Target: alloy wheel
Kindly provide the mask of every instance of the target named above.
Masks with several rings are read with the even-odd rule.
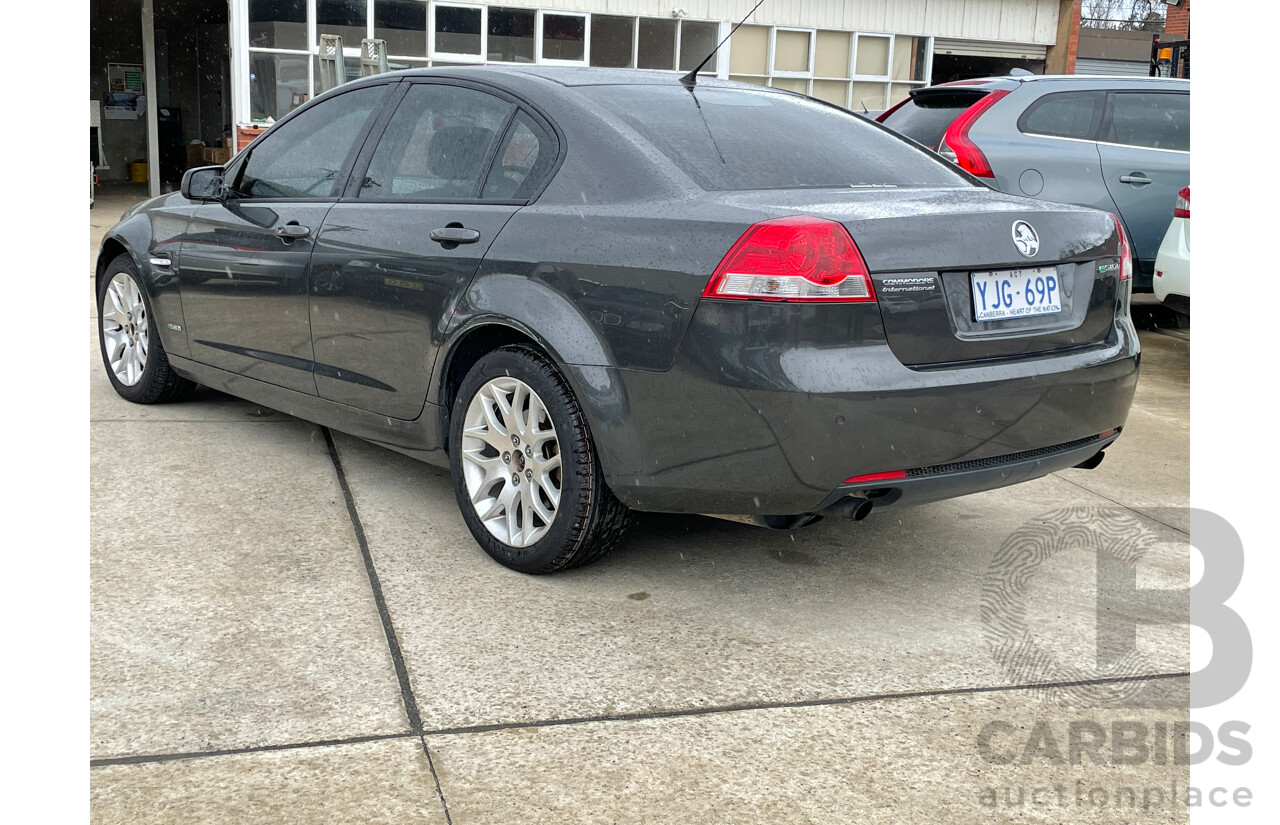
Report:
[[[121,272],[116,274],[108,284],[100,310],[105,354],[110,367],[116,378],[123,386],[134,386],[140,381],[146,368],[149,346],[149,320],[141,291],[134,280],[127,273]]]
[[[526,383],[511,377],[499,377],[489,381],[476,392],[469,404],[464,419],[461,452],[465,484],[469,500],[479,520],[494,537],[511,547],[522,548],[536,543],[547,533],[555,517],[561,498],[563,477],[559,443],[553,423],[542,399]]]

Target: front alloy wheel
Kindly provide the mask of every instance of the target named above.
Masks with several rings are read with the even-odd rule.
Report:
[[[109,263],[99,283],[98,298],[98,326],[101,354],[108,378],[118,395],[130,402],[148,404],[177,400],[189,396],[196,384],[172,371],[154,322],[154,313],[136,266],[127,255],[120,255]]]

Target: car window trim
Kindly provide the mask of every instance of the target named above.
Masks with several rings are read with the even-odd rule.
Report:
[[[1111,128],[1116,96],[1124,94],[1157,94],[1182,95],[1189,98],[1189,92],[1175,89],[1129,89],[1117,90],[1107,90],[1107,100],[1103,122],[1099,125],[1098,138],[1097,142],[1101,145],[1113,146],[1137,150],[1190,154],[1190,149],[1185,150],[1169,149],[1103,140],[1102,136],[1108,134]]]
[[[339,92],[331,97],[316,98],[317,104],[352,93],[372,88],[384,88],[388,89],[364,123],[335,178],[334,185],[328,196],[315,198],[284,198],[244,197],[234,199],[239,203],[336,203],[350,184],[351,173],[373,127],[382,117],[390,98],[395,97],[395,87],[402,82],[398,79],[376,83],[369,83]],[[239,165],[235,171],[233,190],[238,192],[244,174],[255,147],[251,143],[242,154],[243,159],[238,159]],[[252,143],[263,140],[273,131],[292,120],[296,115],[309,107],[304,106],[296,109]],[[340,188],[338,182],[344,181]]]
[[[352,202],[386,204],[437,204],[525,206],[536,201],[554,177],[564,159],[563,147],[564,143],[559,131],[549,119],[528,102],[502,88],[462,78],[437,76],[405,78],[401,83],[403,90],[397,97],[394,107],[387,110],[385,120],[380,123],[376,139],[367,140],[351,171],[345,188],[337,201],[345,203]],[[509,115],[498,142],[488,158],[475,197],[470,199],[416,199],[359,197],[359,190],[373,157],[395,112],[414,85],[450,85],[492,95],[512,104],[515,108]],[[480,197],[495,160],[498,147],[521,111],[542,127],[552,142],[555,157],[538,189],[527,199],[485,199]]]
[[[1039,137],[1093,142],[1102,136],[1102,125],[1109,111],[1109,99],[1105,90],[1066,90],[1062,91],[1046,93],[1035,100],[1024,110],[1017,120],[1016,127],[1024,135]],[[1053,134],[1029,130],[1026,125],[1031,115],[1052,97],[1087,94],[1093,97],[1100,105],[1096,105],[1086,137],[1079,137]]]

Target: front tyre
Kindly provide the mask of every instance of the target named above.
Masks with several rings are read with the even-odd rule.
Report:
[[[170,366],[156,330],[150,302],[134,264],[126,255],[120,255],[109,264],[100,285],[98,296],[98,325],[100,348],[108,377],[118,395],[131,402],[143,404],[160,403],[187,397],[195,387],[194,383],[176,374]]]
[[[546,356],[531,347],[511,345],[481,357],[462,382],[450,419],[450,457],[455,493],[464,518],[474,538],[493,559],[518,572],[544,574],[597,561],[616,544],[629,523],[629,511],[608,489],[585,420],[568,383]]]

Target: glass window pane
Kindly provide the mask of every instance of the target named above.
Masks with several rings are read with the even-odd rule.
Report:
[[[775,35],[775,47],[773,67],[775,72],[809,72],[810,33],[805,32],[778,30]]]
[[[374,7],[374,38],[386,40],[388,55],[421,56],[427,55],[427,4],[422,0],[376,0]]]
[[[850,36],[847,32],[819,31],[816,36],[814,75],[822,77],[845,78],[850,76]]]
[[[849,87],[849,82],[828,80],[814,80],[811,93],[813,97],[844,107],[847,105],[847,98]]]
[[[1189,95],[1178,93],[1125,93],[1116,93],[1109,133],[1103,141],[1141,147],[1189,151]]]
[[[307,50],[307,40],[307,0],[249,0],[248,6],[249,24],[249,45],[253,47]]]
[[[382,200],[468,200],[477,197],[491,151],[500,137],[514,106],[492,95],[455,86],[418,84],[413,86],[400,104],[387,127],[372,158],[359,197]]]
[[[490,7],[488,14],[488,60],[504,62],[535,63],[535,34],[536,12],[531,9],[519,9]]]
[[[864,108],[869,111],[882,111],[886,109],[885,98],[886,84],[869,82],[853,82],[850,109],[861,112]]]
[[[909,36],[897,36],[894,43],[893,68],[892,78],[896,80],[909,80],[922,81],[926,79],[925,49],[926,39]]]
[[[580,87],[581,93],[624,122],[706,190],[730,190],[887,184],[902,186],[972,186],[946,162],[883,131],[860,116],[800,97],[765,90],[702,88],[693,96],[676,84],[593,87]]]
[[[743,24],[732,36],[730,42],[730,71],[735,74],[756,75],[765,75],[768,71],[768,57],[769,27]]]
[[[1100,93],[1075,93],[1050,94],[1035,102],[1020,120],[1019,125],[1023,132],[1063,137],[1086,138],[1091,136],[1095,117],[1104,98]]]
[[[344,183],[339,174],[354,147],[357,136],[387,90],[388,86],[381,85],[356,90],[319,102],[276,130],[253,143],[236,188],[247,198],[331,198]]]
[[[680,71],[687,72],[692,70],[715,49],[720,39],[719,24],[707,22],[683,21],[681,25],[680,44]],[[702,68],[701,73],[715,73],[718,54]]]
[[[255,121],[277,121],[308,99],[307,55],[268,54],[250,52],[249,58],[251,119]]]
[[[585,42],[586,18],[578,16],[543,14],[542,58],[548,60],[581,61],[585,59]]]
[[[591,21],[592,44],[590,62],[593,67],[628,68],[633,66],[632,58],[635,18],[600,15],[593,15]]]
[[[677,21],[651,18],[641,18],[639,22],[639,37],[637,67],[643,69],[661,69],[670,70],[675,69]]]
[[[545,131],[521,112],[514,121],[504,144],[500,147],[485,183],[482,195],[483,199],[525,199],[540,186],[547,170],[553,160],[551,142]]]
[[[477,8],[466,8],[435,5],[435,51],[439,53],[460,54],[481,56],[481,10]]]
[[[317,36],[321,34],[334,34],[342,37],[344,47],[359,48],[363,39],[367,36],[366,19],[367,5],[365,0],[317,0],[316,8],[317,22]]]
[[[889,75],[889,38],[873,36],[858,36],[857,41],[857,48],[855,73],[859,75],[885,76]]]
[[[808,81],[800,78],[784,78],[774,77],[771,81],[771,87],[802,94],[808,94]]]
[[[888,104],[890,108],[900,102],[908,98],[910,90],[913,86],[909,84],[892,84],[890,87],[890,94]]]

